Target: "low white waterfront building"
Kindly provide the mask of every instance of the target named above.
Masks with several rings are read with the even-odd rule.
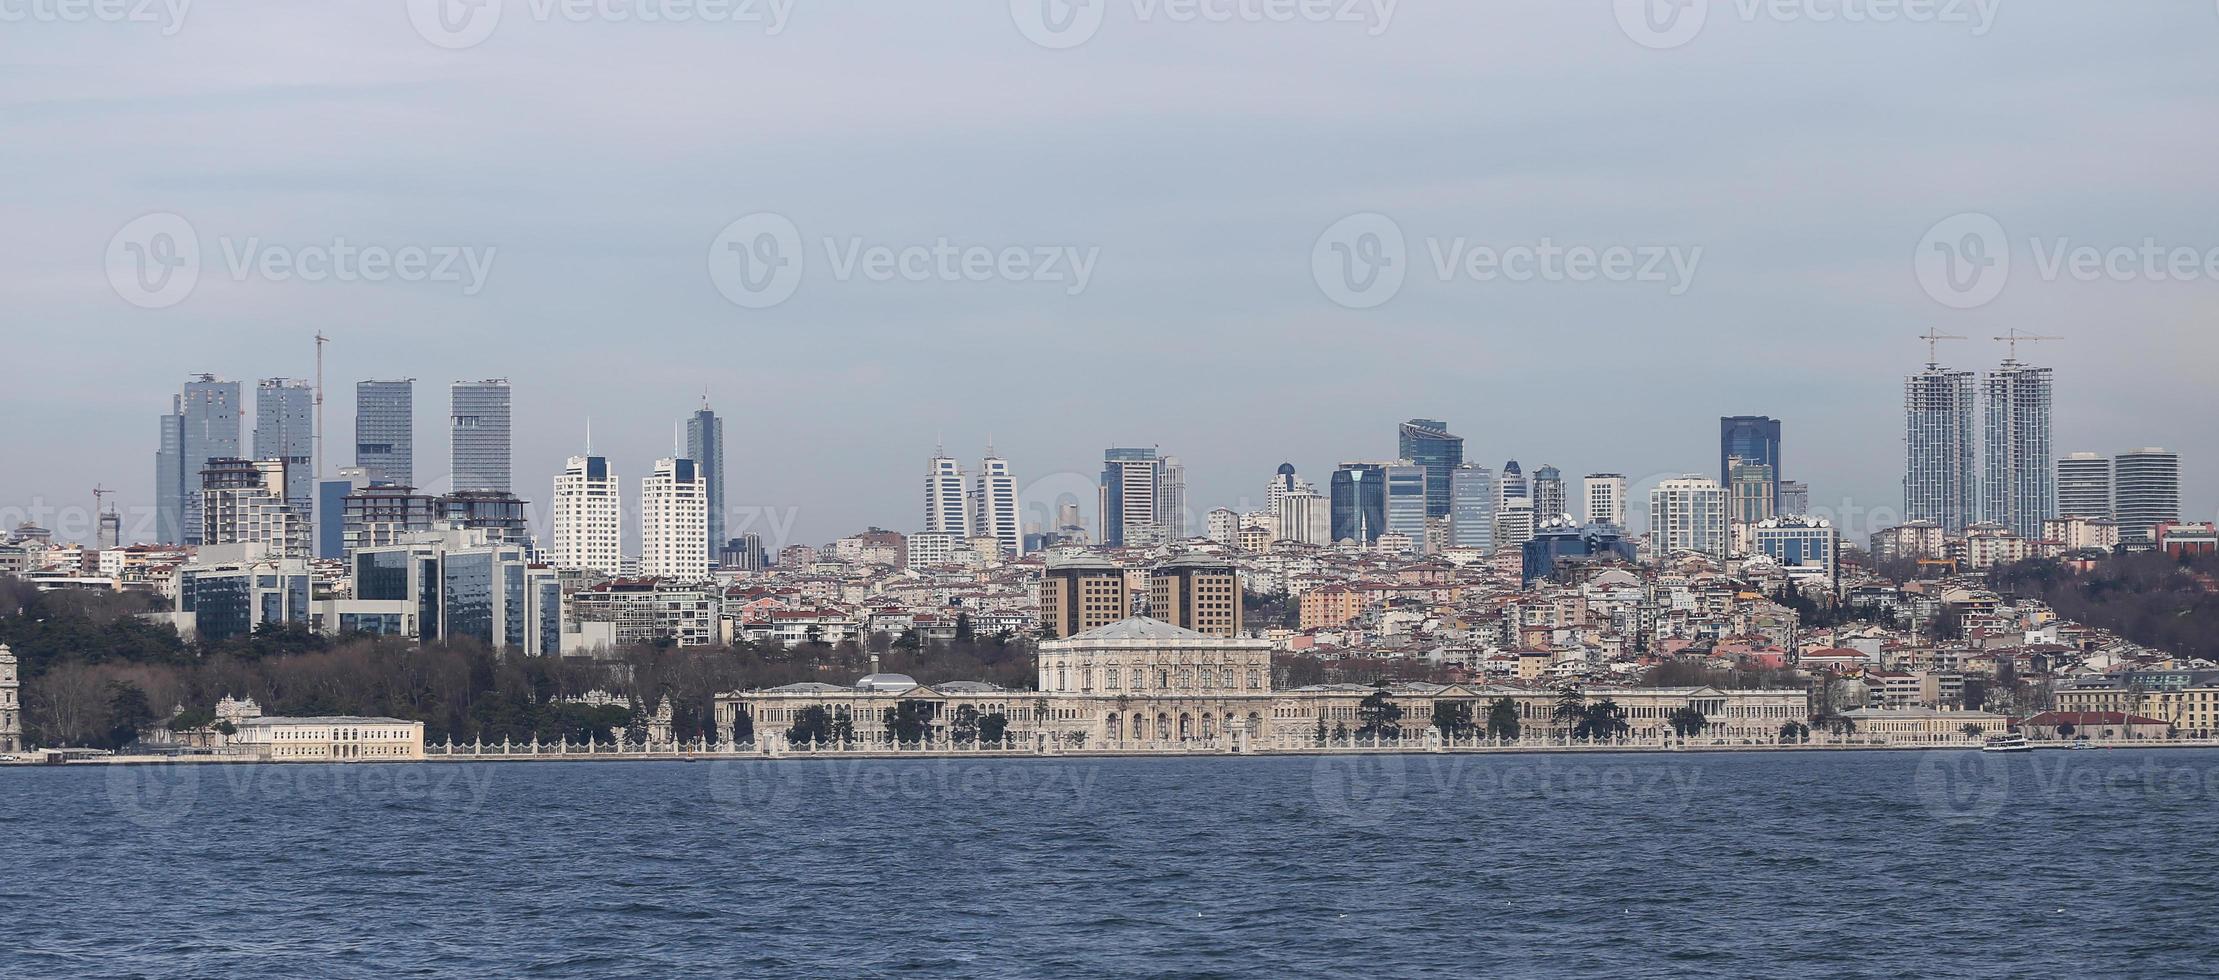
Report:
[[[425,756],[423,723],[382,717],[333,716],[315,717],[282,717],[265,716],[244,719],[236,723],[236,734],[230,738],[231,751],[266,761],[361,762],[422,760]]]

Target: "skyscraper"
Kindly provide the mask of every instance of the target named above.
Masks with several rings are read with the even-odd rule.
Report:
[[[1545,465],[1534,473],[1531,492],[1537,526],[1569,515],[1566,487],[1560,470],[1553,466]]]
[[[1385,468],[1387,493],[1386,508],[1386,530],[1407,535],[1414,550],[1423,550],[1426,539],[1427,512],[1432,495],[1429,491],[1427,467],[1408,461],[1399,461]]]
[[[2113,516],[2112,481],[2112,460],[2100,454],[2087,452],[2075,452],[2057,461],[2058,515],[2066,517],[2109,518]]]
[[[1005,557],[1021,554],[1023,545],[1019,505],[1014,475],[1007,461],[990,452],[982,461],[973,490],[973,535],[996,538]]]
[[[1649,534],[1654,552],[1661,557],[1676,551],[1696,551],[1722,559],[1727,556],[1729,541],[1726,489],[1715,481],[1693,474],[1681,478],[1663,481],[1650,491]]]
[[[1450,476],[1450,546],[1460,548],[1492,549],[1493,544],[1494,515],[1500,504],[1492,470],[1480,464],[1464,464],[1453,470]]]
[[[173,397],[172,412],[162,416],[156,480],[157,535],[162,543],[196,545],[202,543],[202,470],[214,459],[235,459],[241,455],[240,426],[241,392],[237,382],[220,381],[213,374],[201,374],[185,384],[181,394]]]
[[[2153,532],[2157,524],[2180,521],[2178,454],[2161,448],[2144,448],[2118,454],[2114,462],[2113,478],[2115,518],[2121,542],[2147,543],[2153,540]]]
[[[942,452],[929,459],[925,490],[924,532],[936,534],[945,534],[960,542],[972,536],[970,513],[963,472],[958,461]]]
[[[512,491],[511,388],[506,378],[475,382],[456,382],[451,386],[452,489],[457,491],[488,490]]]
[[[1143,546],[1161,542],[1166,539],[1159,518],[1163,506],[1161,488],[1165,477],[1163,461],[1154,448],[1110,448],[1105,454],[1099,492],[1099,509],[1102,543],[1111,547]]]
[[[284,497],[304,524],[312,523],[315,508],[314,469],[314,390],[307,381],[273,378],[260,381],[257,385],[253,437],[253,456],[257,459],[282,459],[286,464]]]
[[[1299,478],[1295,467],[1289,462],[1279,466],[1267,487],[1266,498],[1266,509],[1268,514],[1277,515],[1282,513],[1282,501],[1285,496],[1301,491],[1308,486]]]
[[[694,460],[683,458],[658,459],[651,474],[642,480],[641,507],[642,529],[641,573],[646,576],[667,578],[690,582],[709,578],[710,552],[707,533],[708,493]]]
[[[415,485],[413,467],[413,378],[393,381],[369,380],[358,382],[355,422],[355,465],[365,471],[367,482],[410,487]]]
[[[1410,419],[1399,426],[1398,433],[1398,457],[1424,468],[1427,489],[1426,498],[1426,516],[1436,518],[1449,516],[1451,504],[1451,472],[1463,463],[1463,438],[1447,432],[1445,422],[1429,419]]]
[[[1347,462],[1340,465],[1332,475],[1330,483],[1330,533],[1334,543],[1352,541],[1368,547],[1387,529],[1386,463]]]
[[[1765,508],[1776,513],[1779,506],[1779,484],[1781,473],[1781,440],[1782,426],[1779,421],[1765,416],[1733,416],[1721,418],[1719,483],[1732,486],[1734,460],[1769,467],[1771,481]]]
[[[705,396],[701,407],[687,418],[683,450],[685,457],[694,461],[696,470],[706,489],[708,547],[714,552],[725,544],[725,468],[722,420],[710,409]]]
[[[2011,357],[1985,379],[1986,424],[1983,521],[2002,524],[2027,541],[2040,538],[2044,521],[2056,515],[2057,499],[2051,440],[2052,369],[2024,365]]]
[[[1530,487],[1517,460],[1509,460],[1503,465],[1498,483],[1498,509],[1509,504],[1513,500],[1524,501],[1530,504],[1531,498]]]
[[[1736,457],[1731,460],[1728,483],[1729,512],[1732,522],[1753,525],[1776,517],[1774,501],[1777,490],[1776,475],[1769,465],[1751,462]]]
[[[1617,473],[1595,473],[1584,478],[1586,520],[1591,524],[1609,524],[1624,529],[1626,512],[1627,478]]]
[[[618,572],[622,562],[621,494],[617,477],[604,457],[586,455],[569,457],[565,470],[554,479],[552,539],[547,558],[556,568],[593,570],[610,574]]]
[[[1156,521],[1164,541],[1177,540],[1186,536],[1187,522],[1186,484],[1184,466],[1176,456],[1163,456],[1159,470]]]
[[[1949,534],[1960,534],[1976,515],[1973,374],[1949,370],[1930,362],[1923,372],[1906,379],[1906,469],[1904,482],[1906,522],[1932,521]]]

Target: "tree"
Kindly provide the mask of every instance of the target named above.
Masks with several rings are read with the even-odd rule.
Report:
[[[1810,728],[1804,724],[1791,720],[1783,723],[1779,733],[1779,741],[1783,744],[1789,744],[1807,742],[1810,735]]]
[[[887,708],[884,713],[884,725],[895,742],[924,742],[931,736],[935,705],[931,702],[905,699],[898,701],[894,707]]]
[[[1701,711],[1691,706],[1683,706],[1672,711],[1667,718],[1668,724],[1680,737],[1690,737],[1699,733],[1707,724],[1707,719]]]
[[[973,643],[975,638],[974,626],[967,612],[959,612],[956,621],[954,635],[954,641],[959,644]]]
[[[1476,729],[1472,702],[1463,700],[1441,700],[1434,703],[1432,726],[1450,738],[1463,737]]]
[[[1588,709],[1582,692],[1576,689],[1568,689],[1560,694],[1553,709],[1552,718],[1557,724],[1567,726],[1576,726],[1586,717]]]
[[[978,738],[983,742],[989,744],[1000,744],[1005,740],[1008,720],[1002,712],[991,712],[980,717],[978,725]]]
[[[837,741],[834,737],[834,719],[830,710],[821,705],[813,705],[803,709],[797,716],[794,723],[786,732],[788,742],[796,745]]]
[[[1358,705],[1359,735],[1365,737],[1377,737],[1387,739],[1398,738],[1400,734],[1400,721],[1404,713],[1402,708],[1393,702],[1386,682],[1382,681]]]
[[[1625,710],[1610,699],[1606,698],[1588,707],[1572,732],[1575,737],[1591,740],[1606,740],[1618,738],[1631,728],[1625,720]]]
[[[1503,697],[1494,702],[1490,708],[1487,723],[1487,732],[1490,738],[1505,740],[1514,740],[1520,737],[1521,727],[1517,702],[1508,697]]]
[[[1960,732],[1969,738],[1976,738],[1980,737],[1984,734],[1984,730],[1978,725],[1968,723],[1960,727]]]
[[[980,731],[980,713],[974,705],[964,704],[957,708],[950,725],[949,732],[951,741],[959,745],[968,745],[977,741]]]
[[[121,682],[111,682],[108,686],[108,699],[110,726],[106,741],[109,748],[119,748],[137,740],[139,730],[152,724],[156,719],[143,689],[135,685]]]

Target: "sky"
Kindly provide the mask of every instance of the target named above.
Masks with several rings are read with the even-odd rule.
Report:
[[[1475,461],[1652,478],[1716,469],[1719,415],[1767,414],[1785,421],[1784,472],[1857,536],[1900,509],[1902,377],[1925,363],[1929,329],[1952,367],[1992,368],[2009,330],[2061,338],[2022,344],[2021,359],[2057,368],[2055,452],[2178,449],[2189,518],[2219,516],[2219,430],[2211,424],[2219,349],[2219,7],[2205,0],[2135,4],[1650,0],[980,0],[934,3],[685,0],[134,3],[0,0],[0,374],[0,515],[85,537],[96,483],[128,514],[126,538],[150,537],[157,419],[188,375],[312,377],[315,333],[327,334],[326,465],[350,465],[354,380],[417,378],[417,474],[432,489],[447,473],[446,384],[502,376],[516,385],[516,490],[543,510],[553,475],[587,438],[635,488],[702,398],[726,417],[731,530],[814,544],[873,525],[914,531],[934,446],[973,462],[993,445],[1033,500],[1090,496],[1104,447],[1153,444],[1185,461],[1192,507],[1255,507],[1282,460],[1321,486],[1340,460],[1392,458],[1400,419],[1445,419]]]

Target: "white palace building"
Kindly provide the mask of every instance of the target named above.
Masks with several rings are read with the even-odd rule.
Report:
[[[886,743],[886,713],[902,702],[928,703],[934,742],[942,741],[963,709],[1006,718],[1009,737],[1087,749],[1138,750],[1294,746],[1323,734],[1345,734],[1358,729],[1361,703],[1378,689],[1353,683],[1273,689],[1270,641],[1207,635],[1142,616],[1039,644],[1037,691],[1017,691],[971,680],[924,686],[905,675],[873,673],[851,687],[815,682],[716,696],[718,730],[731,733],[745,711],[759,742],[777,742],[809,708],[819,707],[851,723],[858,743]],[[1590,690],[1588,700],[1610,699],[1624,709],[1632,738],[1654,739],[1669,730],[1669,716],[1679,708],[1692,707],[1706,716],[1705,736],[1773,740],[1785,723],[1806,721],[1809,700],[1802,690],[1732,691],[1705,687]],[[1491,704],[1507,698],[1517,706],[1524,737],[1562,737],[1565,727],[1552,720],[1559,692],[1495,686],[1404,683],[1387,688],[1407,736],[1430,726],[1436,701],[1469,702],[1474,720],[1483,723]]]

